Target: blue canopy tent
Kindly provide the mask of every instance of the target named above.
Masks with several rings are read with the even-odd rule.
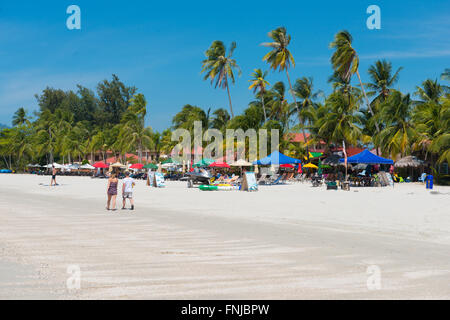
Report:
[[[290,157],[283,154],[278,151],[274,151],[273,153],[266,157],[262,159],[253,162],[254,165],[271,165],[290,164],[297,164],[301,163],[301,160]]]
[[[380,157],[370,152],[369,150],[365,149],[365,150],[353,156],[347,158],[347,162],[350,163],[375,164],[394,164],[393,160]],[[344,158],[342,158],[338,160],[342,163],[346,162]]]

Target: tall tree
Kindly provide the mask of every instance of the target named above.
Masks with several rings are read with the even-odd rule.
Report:
[[[142,160],[142,152],[144,148],[150,149],[153,145],[153,134],[151,128],[145,126],[146,104],[145,97],[141,94],[137,94],[132,100],[131,105],[122,117],[120,130],[118,140],[120,140],[121,149],[125,151],[131,151],[133,152],[138,151],[138,160],[140,164]]]
[[[182,109],[182,110],[175,115],[172,120],[173,125],[173,129],[182,128],[186,129],[192,132],[194,127],[194,121],[201,121],[204,129],[208,127],[207,119],[207,115],[204,110],[198,107],[187,104]]]
[[[399,78],[399,73],[404,68],[399,67],[393,75],[392,72],[392,63],[388,61],[384,60],[379,60],[369,67],[368,73],[372,82],[367,84],[367,87],[373,91],[368,92],[369,97],[376,95],[372,103],[377,102],[384,102],[387,98],[389,94],[391,88],[398,82]]]
[[[392,91],[392,92],[388,99],[381,105],[381,109],[377,116],[385,124],[385,128],[375,136],[375,141],[381,148],[384,153],[389,154],[392,158],[396,159],[399,153],[402,157],[411,152],[413,143],[417,138],[417,132],[411,117],[413,104],[409,94],[405,95],[398,91]]]
[[[417,85],[415,95],[419,97],[421,99],[418,104],[422,103],[433,102],[438,104],[439,100],[445,92],[445,88],[438,83],[437,79],[435,80],[428,79],[423,82],[421,87]]]
[[[308,77],[303,77],[295,81],[294,88],[294,94],[300,99],[301,111],[301,115],[302,119],[308,121],[310,124],[314,119],[313,114],[312,116],[313,110],[311,109],[316,109],[318,105],[317,104],[317,100],[319,96],[323,95],[323,91],[314,92],[313,80],[311,77],[307,78]]]
[[[260,69],[255,69],[253,74],[252,75],[252,79],[250,80],[251,84],[249,88],[250,90],[254,89],[253,90],[254,93],[258,92],[260,96],[260,98],[264,113],[264,121],[267,121],[267,116],[264,99],[264,94],[266,90],[266,86],[270,85],[268,81],[266,80],[265,79],[267,75],[267,71],[264,72]]]
[[[358,96],[351,95],[347,95],[340,91],[335,91],[327,97],[324,106],[320,107],[317,111],[320,115],[317,119],[315,125],[317,128],[317,134],[319,138],[329,143],[331,142],[340,145],[344,141],[349,144],[356,145],[358,141],[362,136],[361,126],[361,121],[358,114],[360,99]]]
[[[226,109],[222,109],[224,108],[221,108],[217,109],[212,113],[213,117],[211,121],[211,128],[217,129],[224,133],[227,125],[230,120],[230,116]]]
[[[239,76],[241,73],[240,69],[235,60],[232,56],[236,47],[236,42],[232,42],[228,54],[227,54],[224,42],[215,40],[205,54],[207,58],[202,63],[202,68],[201,72],[205,74],[204,80],[210,79],[212,85],[215,81],[215,88],[220,87],[227,90],[231,116],[234,117],[229,86],[229,80],[234,84],[235,82],[234,70],[237,70]]]
[[[29,125],[30,123],[26,110],[22,107],[18,109],[14,114],[12,122],[13,126],[18,126],[22,125],[27,124]]]
[[[268,104],[269,112],[269,117],[270,119],[278,121],[283,124],[284,129],[289,127],[289,117],[291,113],[290,106],[285,96],[286,94],[286,89],[284,83],[280,81],[281,82],[276,82],[273,86],[270,91],[271,100]]]
[[[287,31],[285,27],[279,27],[273,30],[267,34],[273,41],[268,43],[263,43],[262,45],[273,49],[263,57],[263,61],[267,62],[273,70],[285,71],[288,81],[290,89],[293,99],[295,107],[299,116],[299,120],[302,126],[302,130],[305,142],[307,143],[307,138],[304,129],[303,130],[304,125],[297,102],[295,96],[288,71],[291,65],[295,68],[295,61],[291,53],[288,48],[291,40],[291,36],[287,34]]]
[[[131,103],[131,101],[136,92],[136,88],[127,86],[122,82],[119,79],[116,75],[113,75],[112,81],[105,80],[98,84],[97,91],[99,97],[101,113],[103,117],[102,124],[117,124],[120,122],[122,114],[126,112]]]
[[[351,35],[348,31],[344,30],[337,33],[335,36],[334,40],[330,45],[331,48],[336,49],[332,56],[331,61],[333,67],[336,72],[346,81],[350,81],[352,75],[356,73],[363,93],[365,98],[367,107],[372,115],[373,116],[375,115],[371,107],[366,93],[358,70],[359,66],[359,58],[356,51],[352,46],[353,39]],[[377,122],[375,122],[375,126],[378,133],[380,130]]]

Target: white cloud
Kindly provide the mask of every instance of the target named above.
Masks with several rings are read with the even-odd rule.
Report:
[[[366,54],[360,55],[360,59],[364,60],[369,59],[377,59],[384,58],[395,59],[418,58],[433,58],[450,56],[450,49],[437,49],[435,50],[420,50],[398,51],[387,51],[370,54]]]

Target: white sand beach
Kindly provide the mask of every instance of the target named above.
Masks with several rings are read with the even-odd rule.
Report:
[[[420,184],[396,184],[394,188],[353,188],[348,192],[314,188],[309,184],[296,183],[288,185],[262,186],[258,192],[206,192],[187,188],[184,182],[168,182],[164,189],[147,188],[144,181],[138,181],[135,189],[136,211],[106,211],[106,181],[84,177],[57,177],[60,186],[49,188],[50,177],[2,174],[0,180],[0,299],[172,299],[450,299],[450,187],[435,186],[432,193]],[[67,268],[72,265],[80,266],[81,274],[81,289],[67,289]],[[368,268],[380,270],[380,288],[368,287]]]

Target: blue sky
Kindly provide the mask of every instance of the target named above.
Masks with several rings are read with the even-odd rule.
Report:
[[[329,62],[332,52],[328,46],[337,30],[348,29],[352,34],[361,60],[360,71],[363,81],[367,80],[367,67],[376,60],[383,58],[390,60],[395,68],[404,66],[397,88],[403,91],[411,91],[426,78],[437,78],[444,69],[450,67],[450,2],[442,0],[374,1],[351,0],[345,1],[211,1],[113,1],[1,1],[0,10],[0,123],[10,124],[13,113],[20,106],[31,112],[38,108],[34,96],[47,86],[73,90],[78,83],[93,89],[99,81],[116,74],[127,84],[136,86],[148,99],[148,124],[158,131],[170,126],[172,117],[185,104],[196,105],[205,109],[228,108],[226,91],[212,88],[208,81],[204,81],[200,73],[204,52],[214,40],[221,40],[228,44],[232,41],[238,42],[235,57],[242,70],[242,75],[230,90],[236,114],[242,111],[252,99],[248,81],[254,68],[269,69],[262,59],[267,49],[259,44],[268,41],[267,32],[279,26],[285,26],[292,37],[290,49],[296,61],[296,67],[290,72],[293,79],[305,76],[313,76],[316,89],[331,91],[327,79],[332,72]],[[82,29],[69,31],[66,27],[66,9],[71,3],[81,7]],[[366,26],[366,9],[371,3],[381,7],[381,30],[369,30]],[[271,72],[268,80],[272,83],[286,78],[284,74]]]

